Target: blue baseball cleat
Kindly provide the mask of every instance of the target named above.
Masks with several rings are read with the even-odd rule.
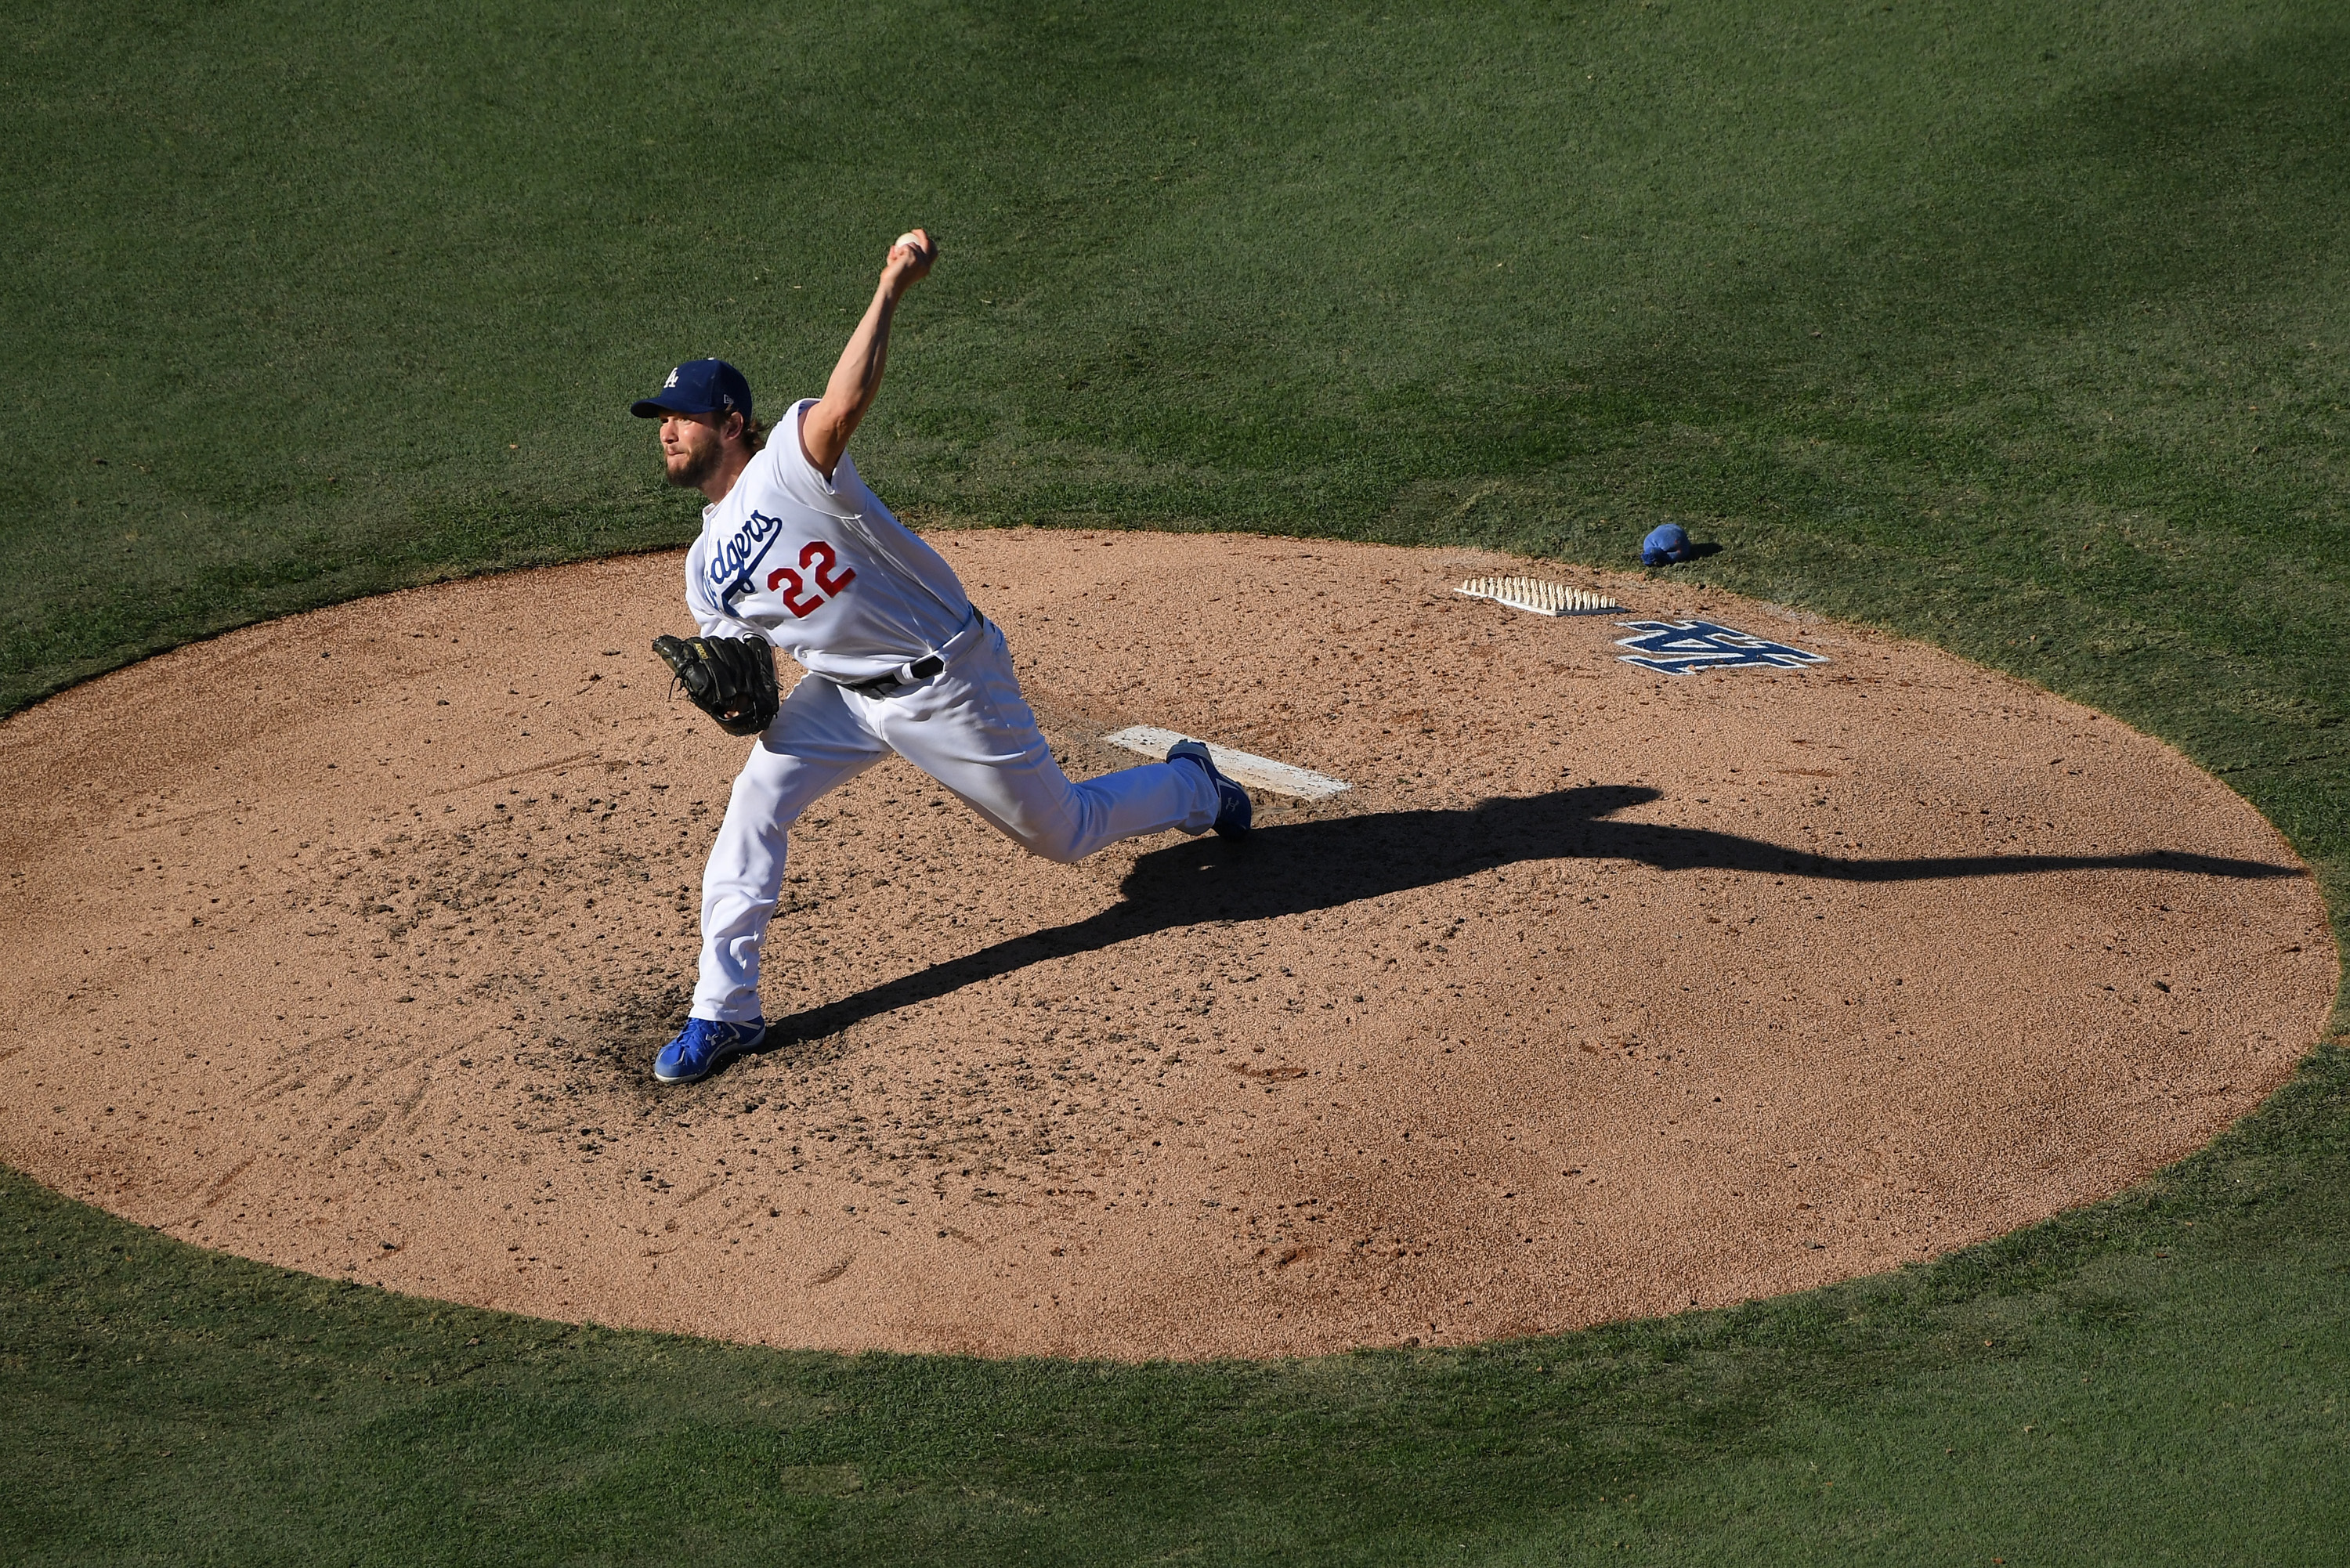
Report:
[[[691,1017],[681,1033],[658,1054],[654,1066],[654,1077],[662,1084],[695,1083],[712,1075],[728,1059],[762,1043],[766,1029],[763,1021],[741,1025]]]
[[[1216,770],[1206,744],[1188,739],[1175,742],[1170,749],[1167,759],[1170,763],[1180,759],[1193,763],[1204,771],[1217,789],[1221,807],[1211,827],[1218,835],[1234,838],[1249,833],[1253,819],[1253,806],[1247,793]]]

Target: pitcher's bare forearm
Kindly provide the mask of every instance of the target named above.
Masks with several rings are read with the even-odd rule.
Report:
[[[916,229],[917,244],[893,244],[872,300],[836,366],[822,399],[806,411],[798,435],[807,462],[830,479],[857,427],[876,399],[886,365],[889,332],[896,306],[907,289],[927,274],[936,255],[924,232]]]
[[[804,416],[800,438],[808,462],[829,480],[856,428],[876,398],[886,363],[889,333],[897,301],[885,282],[879,289],[832,373],[823,398]]]

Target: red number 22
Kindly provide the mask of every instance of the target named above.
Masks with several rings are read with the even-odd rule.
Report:
[[[769,592],[780,591],[784,605],[795,618],[806,618],[855,580],[854,568],[834,572],[837,558],[834,547],[825,541],[812,541],[804,546],[799,557],[801,567],[812,567],[817,595],[806,597],[806,585],[798,571],[780,567],[769,575],[765,585]]]

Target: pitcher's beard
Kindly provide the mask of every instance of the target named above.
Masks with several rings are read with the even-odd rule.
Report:
[[[723,455],[723,448],[712,446],[690,454],[682,466],[665,465],[666,479],[671,485],[682,488],[697,488],[714,472]]]

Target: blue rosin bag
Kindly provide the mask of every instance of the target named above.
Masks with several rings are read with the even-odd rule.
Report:
[[[1643,540],[1641,549],[1642,565],[1653,567],[1679,563],[1692,558],[1692,547],[1685,529],[1675,524],[1663,524],[1650,531]]]

